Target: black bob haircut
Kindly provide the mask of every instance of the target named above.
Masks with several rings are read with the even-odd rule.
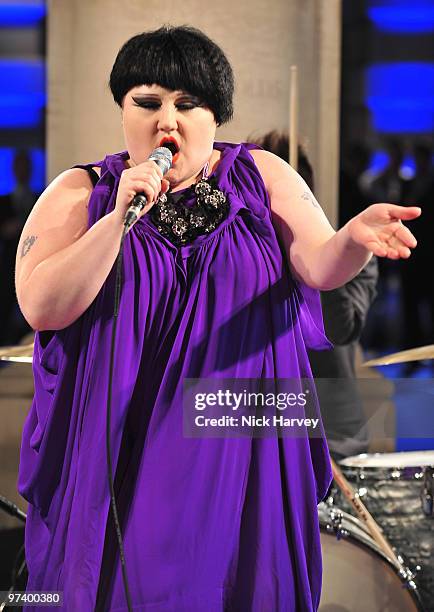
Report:
[[[229,62],[220,47],[198,29],[188,26],[177,27],[166,25],[157,30],[138,34],[127,41],[119,51],[112,69],[109,84],[115,101],[120,107],[126,93],[135,86],[156,84],[170,90],[181,90],[197,97],[213,112],[217,125],[227,122],[233,117],[233,103],[234,81],[233,72]]]

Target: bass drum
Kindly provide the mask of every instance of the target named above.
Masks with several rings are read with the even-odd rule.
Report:
[[[428,610],[434,611],[434,450],[389,453],[367,454],[346,458],[339,462],[343,474],[355,489],[392,547],[400,553],[413,568],[419,566],[417,582],[422,600]],[[341,493],[335,496],[337,505],[351,512],[347,502]]]
[[[333,506],[329,507],[322,503],[319,508],[323,562],[323,581],[321,602],[318,611],[323,612],[415,612],[422,610],[414,583],[410,583],[411,587],[402,581],[395,566],[384,554],[374,541],[361,521]],[[337,513],[340,518],[337,525],[336,517]],[[338,540],[336,528],[340,534]]]

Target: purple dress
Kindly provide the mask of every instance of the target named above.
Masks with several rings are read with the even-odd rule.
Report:
[[[269,199],[262,179],[249,151],[251,145],[214,143],[223,155],[213,175],[230,201],[230,214],[211,234],[200,236],[191,244],[177,248],[159,234],[146,214],[126,236],[111,423],[116,492],[123,529],[129,582],[135,612],[285,612],[317,610],[321,587],[321,558],[317,506],[332,480],[328,451],[324,438],[237,438],[193,439],[182,436],[182,404],[183,378],[272,378],[311,377],[306,348],[329,348],[323,328],[318,292],[292,280],[272,224]],[[35,397],[24,427],[18,490],[30,502],[26,533],[26,552],[29,571],[28,590],[62,590],[67,612],[99,610],[127,611],[109,508],[105,450],[106,402],[115,274],[113,269],[93,303],[77,321],[61,331],[36,333],[34,364]],[[109,155],[99,164],[102,174],[89,202],[89,227],[113,209],[120,176],[128,153]]]

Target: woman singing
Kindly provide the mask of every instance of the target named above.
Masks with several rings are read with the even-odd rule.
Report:
[[[135,612],[309,612],[318,608],[321,588],[321,558],[317,506],[329,487],[331,475],[327,445],[322,437],[244,437],[188,438],[183,435],[183,379],[295,379],[311,377],[306,349],[330,347],[323,330],[318,290],[339,287],[357,274],[374,254],[392,259],[407,258],[417,242],[401,221],[418,217],[420,208],[373,204],[335,233],[305,182],[285,161],[252,145],[215,142],[216,127],[232,119],[233,73],[223,51],[201,32],[189,27],[165,27],[132,37],[120,50],[110,75],[110,88],[120,109],[126,150],[61,173],[43,193],[23,229],[17,257],[16,284],[21,310],[36,332],[34,361],[35,397],[24,428],[18,489],[30,504],[25,539],[30,591],[63,590],[64,609],[71,612],[96,610],[127,611],[127,606],[106,474],[105,428],[116,262],[126,212],[136,194],[144,193],[148,203],[125,238],[110,423],[114,481],[132,605]],[[165,175],[149,156],[154,149],[165,145],[173,151],[172,167]]]

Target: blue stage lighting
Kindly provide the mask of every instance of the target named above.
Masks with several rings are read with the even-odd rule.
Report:
[[[0,27],[20,27],[33,26],[39,22],[46,15],[46,4],[44,0],[35,0],[26,2],[12,1],[0,2]]]
[[[389,155],[384,151],[380,150],[372,153],[369,166],[369,170],[374,174],[378,174],[382,172],[387,167],[389,160]]]
[[[374,64],[366,70],[366,103],[372,114],[373,126],[378,132],[389,133],[425,133],[434,131],[434,64],[426,62],[404,62],[389,64]]]
[[[389,162],[389,156],[387,152],[383,150],[377,150],[372,153],[369,166],[369,171],[374,175],[379,174],[383,172],[387,166]],[[401,174],[403,178],[407,179],[413,178],[415,171],[415,165],[414,158],[409,155],[405,155],[401,169]]]
[[[0,60],[0,128],[36,127],[42,119],[42,111],[46,103],[45,82],[45,63],[40,60]]]
[[[412,2],[408,0],[372,0],[370,8],[368,8],[368,15],[378,29],[387,33],[406,34],[420,34],[434,32],[434,0],[413,0]]]

